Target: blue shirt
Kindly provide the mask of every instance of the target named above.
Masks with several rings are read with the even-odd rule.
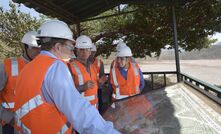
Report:
[[[119,134],[119,132],[113,128],[113,124],[110,122],[105,121],[100,115],[95,107],[91,105],[90,104],[86,99],[84,99],[77,90],[73,82],[73,79],[69,71],[67,66],[61,61],[60,60],[56,60],[49,68],[45,76],[43,84],[41,88],[42,94],[45,100],[49,103],[56,105],[56,106],[60,112],[61,112],[66,116],[68,120],[74,127],[79,133],[88,134],[105,134],[103,133],[112,134]],[[41,54],[56,58],[56,56],[51,53],[47,51],[41,51],[40,55]]]
[[[140,82],[140,86],[139,84],[140,91],[142,91],[145,85],[145,83],[141,69],[139,68]],[[124,77],[125,80],[127,80],[127,70],[123,69],[125,68],[119,67],[118,68],[118,69],[123,77]],[[109,91],[111,91],[112,93],[113,88],[110,82],[110,78],[108,81],[108,87]]]

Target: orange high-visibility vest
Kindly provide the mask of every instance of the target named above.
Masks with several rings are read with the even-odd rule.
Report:
[[[16,89],[15,110],[15,125],[19,128],[21,133],[30,134],[28,133],[37,134],[56,134],[58,133],[67,134],[71,133],[71,127],[66,118],[56,107],[54,104],[47,103],[43,98],[41,94],[41,89],[46,73],[48,69],[53,63],[57,59],[44,55],[38,55],[35,59],[25,66],[23,71],[19,74],[17,81]]]
[[[113,66],[110,71],[110,82],[114,90],[113,94],[113,98],[116,99],[121,99],[141,93],[140,92],[139,86],[140,84],[140,79],[139,68],[138,64],[130,62],[129,61],[129,65],[127,73],[127,79],[124,78],[121,74],[118,68],[119,67],[115,65],[115,62],[113,62]]]
[[[103,63],[101,59],[95,58],[95,59],[92,65],[93,65],[97,72],[97,77],[99,78],[101,66],[102,62]],[[105,83],[106,79],[106,75],[103,75],[99,80],[102,84]]]
[[[97,72],[97,75],[99,79],[99,77],[100,67],[103,62],[102,63],[101,59],[95,58],[95,59],[92,65],[93,65]]]
[[[0,96],[1,101],[1,105],[6,109],[10,111],[13,111],[14,107],[15,91],[15,89],[17,77],[20,72],[25,65],[26,64],[23,58],[9,58],[4,60],[4,67],[7,78],[7,82],[4,88],[1,92],[1,98]]]
[[[95,85],[94,88],[89,89],[82,93],[82,94],[91,104],[96,106],[97,108],[98,99],[97,95],[98,87],[98,82],[97,73],[95,69],[94,69],[92,65],[90,65],[90,74],[86,69],[86,67],[79,62],[80,61],[75,60],[71,62],[71,70],[74,78],[74,82],[76,86],[83,85],[88,81],[91,80],[93,81]]]

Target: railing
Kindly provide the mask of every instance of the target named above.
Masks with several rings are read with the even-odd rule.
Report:
[[[183,73],[181,73],[180,76],[182,81],[186,84],[199,91],[211,99],[219,104],[221,104],[221,88],[219,88],[215,86],[200,80],[196,78],[193,78],[193,77]]]
[[[168,74],[177,74],[177,72],[175,71],[165,71],[163,72],[143,72],[143,75],[150,75],[151,79],[150,81],[151,83],[151,90],[158,89],[158,88],[154,88],[154,81],[155,83],[154,79],[154,75],[163,75],[163,82],[164,80],[163,84],[164,83],[162,87],[159,87],[162,88],[167,86],[166,78]]]
[[[193,77],[183,73],[180,73],[180,78],[182,82],[183,80],[184,84],[186,84],[197,90],[219,104],[221,104],[221,88],[215,86]],[[143,72],[143,75],[150,75],[150,77],[151,79],[149,80],[151,84],[151,90],[153,90],[166,87],[167,85],[167,79],[166,79],[168,74],[177,74],[177,72],[175,71],[166,71],[162,72]],[[154,88],[155,81],[154,79],[154,75],[163,75],[163,86],[162,86],[158,88]],[[105,74],[108,75],[110,74]]]

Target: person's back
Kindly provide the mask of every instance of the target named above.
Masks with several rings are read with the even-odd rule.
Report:
[[[17,84],[15,104],[16,114],[16,124],[20,131],[24,133],[42,134],[65,133],[71,133],[74,129],[81,133],[87,134],[91,133],[98,134],[107,133],[111,134],[118,133],[113,127],[111,123],[104,121],[95,108],[89,104],[89,102],[82,97],[77,90],[73,82],[73,79],[65,61],[66,60],[70,59],[74,46],[73,45],[74,42],[72,33],[65,23],[57,20],[52,20],[44,23],[39,29],[39,36],[42,52],[33,61],[26,65],[19,76]]]
[[[14,133],[13,124],[9,124],[7,123],[13,122],[12,119],[13,119],[14,103],[16,93],[15,88],[17,77],[25,65],[37,55],[40,51],[38,44],[37,46],[36,37],[36,32],[32,31],[28,31],[23,37],[21,41],[23,48],[23,53],[22,57],[12,58],[8,58],[4,59],[4,63],[0,65],[0,78],[1,76],[0,90],[1,98],[0,98],[2,109],[1,111],[0,109],[0,114],[1,118],[6,124],[2,124],[3,126],[3,134],[12,134]]]

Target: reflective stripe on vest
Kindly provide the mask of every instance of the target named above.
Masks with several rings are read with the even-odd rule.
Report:
[[[31,133],[30,129],[29,129],[20,121],[22,117],[23,117],[31,111],[39,106],[39,105],[43,104],[43,103],[42,99],[40,95],[38,95],[32,98],[22,106],[14,113],[16,113],[15,118],[17,125],[23,129],[25,134],[27,133],[27,134]]]
[[[85,96],[84,92],[80,94],[89,101],[95,100],[96,96],[97,95]]]
[[[17,76],[18,74],[18,62],[16,58],[12,58],[11,63],[11,75],[13,76]]]
[[[10,109],[14,108],[14,104],[16,103],[12,102],[10,103],[4,102],[3,102],[2,105],[4,108]]]
[[[97,59],[97,64],[100,69],[100,63],[101,65],[100,59]]]
[[[66,125],[65,123],[61,129],[57,134],[63,134],[70,128],[67,126],[67,122]]]
[[[15,112],[16,114],[15,116],[16,124],[23,129],[25,134],[31,134],[30,128],[29,130],[21,121],[20,121],[22,117],[23,117],[28,114],[28,113],[42,104],[43,104],[43,101],[41,96],[39,95],[36,96],[32,98],[22,106]],[[61,129],[57,134],[64,134],[69,128],[67,124],[67,123],[63,125]]]
[[[139,71],[136,66],[136,63],[132,63],[133,68],[135,73],[135,76],[138,76],[139,75]],[[136,86],[136,91],[137,95],[139,92],[139,88],[140,87]]]
[[[97,59],[97,65],[99,69],[99,71],[97,71],[97,76],[99,80],[100,67],[101,69],[100,64],[101,64],[100,59]]]
[[[119,85],[117,81],[115,67],[115,62],[113,63],[112,74],[114,83],[116,87],[116,96],[114,98],[118,99],[119,96],[120,98],[120,90]]]
[[[80,71],[80,70],[75,62],[72,62],[75,69],[78,75],[78,77],[79,85],[83,85],[84,83],[83,77]]]
[[[112,94],[112,97],[116,99],[121,99],[129,97],[128,95],[118,95],[117,98],[115,94]]]
[[[120,90],[119,85],[117,81],[115,67],[115,61],[113,64],[112,73],[114,84],[116,87],[116,97],[113,93],[112,97],[118,99],[122,99],[128,97],[128,95],[120,95]],[[133,69],[136,77],[137,76],[139,75],[138,71],[136,67],[136,64],[134,63],[132,63]],[[136,92],[138,95],[139,91],[139,87],[138,86],[134,87],[136,88]]]

